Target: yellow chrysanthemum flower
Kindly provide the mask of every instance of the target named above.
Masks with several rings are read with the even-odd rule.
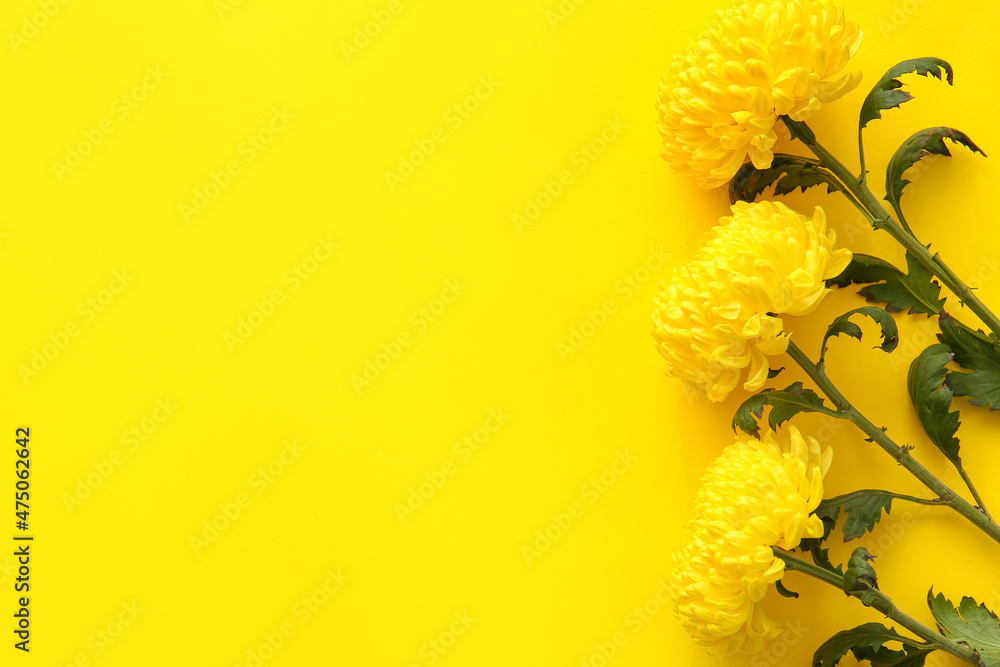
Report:
[[[850,262],[851,254],[847,249],[835,249],[835,231],[827,231],[824,211],[817,206],[810,220],[779,202],[756,203],[738,202],[732,206],[732,217],[723,217],[718,226],[712,228],[692,261],[675,271],[670,282],[664,282],[655,303],[652,332],[659,351],[668,363],[668,374],[681,379],[713,401],[722,401],[738,384],[743,368],[751,367],[744,387],[753,392],[763,387],[770,367],[766,355],[783,354],[788,343],[779,314],[802,315],[814,310],[828,291],[823,282],[840,274]]]
[[[707,189],[725,184],[737,171],[748,155],[758,169],[771,165],[773,147],[777,138],[774,129],[778,116],[785,115],[803,122],[824,103],[834,101],[859,84],[861,73],[843,71],[861,43],[862,31],[845,17],[843,11],[833,0],[743,0],[724,10],[687,53],[678,55],[661,80],[657,105],[665,159],[676,173],[687,175]]]
[[[769,431],[759,440],[746,436],[724,450],[721,456],[709,467],[697,496],[693,514],[686,525],[682,546],[674,555],[672,587],[676,615],[689,633],[712,654],[725,655],[738,651],[755,652],[763,648],[763,643],[781,633],[781,626],[766,616],[760,605],[769,587],[784,576],[784,563],[772,552],[772,546],[788,549],[796,548],[804,537],[821,537],[824,531],[823,522],[812,513],[823,498],[823,480],[831,459],[831,450],[822,451],[816,439],[803,436],[791,425],[783,438]]]

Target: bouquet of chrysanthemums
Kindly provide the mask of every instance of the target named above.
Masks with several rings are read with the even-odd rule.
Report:
[[[678,55],[662,78],[657,105],[665,158],[673,171],[711,189],[728,184],[732,212],[709,231],[694,256],[663,283],[653,314],[653,336],[669,373],[709,401],[721,401],[741,385],[749,393],[732,420],[738,435],[707,470],[673,565],[672,587],[677,617],[694,639],[715,654],[759,651],[783,629],[765,614],[761,602],[772,585],[783,595],[794,595],[781,584],[785,571],[794,570],[826,582],[877,611],[876,620],[838,633],[817,649],[813,665],[834,665],[849,653],[876,666],[919,667],[933,651],[945,651],[973,665],[1000,665],[1000,621],[986,606],[967,596],[954,605],[943,593],[927,595],[934,628],[899,609],[880,587],[870,552],[859,546],[844,563],[834,563],[825,542],[839,522],[846,542],[870,532],[893,501],[943,506],[984,532],[1000,545],[1000,526],[987,509],[959,455],[957,397],[966,397],[969,405],[992,410],[1000,408],[1000,320],[950,266],[912,233],[900,202],[909,182],[904,174],[928,155],[950,155],[949,144],[983,153],[967,135],[951,127],[930,127],[908,137],[887,163],[884,200],[872,193],[865,164],[863,131],[885,111],[909,101],[905,78],[917,75],[953,82],[952,65],[933,56],[906,60],[887,70],[862,102],[858,126],[859,173],[854,173],[819,142],[806,121],[859,84],[862,76],[849,67],[863,34],[833,0],[738,0],[718,16],[687,53]],[[955,468],[965,488],[954,490],[933,474],[831,382],[826,370],[828,339],[841,334],[861,339],[860,318],[870,318],[881,330],[880,348],[892,353],[899,339],[893,313],[937,319],[938,341],[920,352],[910,365],[906,388],[925,434]],[[866,488],[824,499],[824,477],[831,464],[831,452],[789,421],[802,413],[816,413],[847,422],[927,487],[922,497]],[[778,201],[757,200],[768,191],[778,196],[817,186],[849,200],[873,229],[886,232],[905,248],[905,267],[838,247],[821,207],[805,215]],[[832,289],[856,283],[869,303],[834,318],[814,355],[800,348],[785,330],[782,317],[810,314]],[[777,388],[775,356],[798,364],[812,382]],[[807,156],[774,152],[779,130]]]

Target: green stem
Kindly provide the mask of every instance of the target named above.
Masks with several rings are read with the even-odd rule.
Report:
[[[843,576],[835,572],[800,558],[785,550],[778,547],[772,547],[775,556],[783,561],[787,569],[801,572],[838,588],[843,592]]]
[[[803,573],[826,583],[851,596],[862,600],[865,605],[874,608],[928,643],[930,648],[943,650],[973,665],[980,665],[979,658],[971,648],[958,643],[915,619],[897,608],[891,599],[878,589],[850,592],[845,590],[842,576],[799,558],[783,550],[774,547],[775,556],[784,561],[786,569]]]
[[[956,273],[942,261],[938,253],[933,254],[893,218],[868,188],[866,180],[857,178],[835,157],[814,139],[811,131],[795,133],[799,139],[805,143],[824,166],[834,174],[866,210],[869,221],[875,229],[885,230],[911,254],[921,264],[930,271],[971,310],[995,333],[1000,335],[1000,319],[975,295],[973,290],[958,277]],[[783,117],[786,124],[797,122]],[[806,123],[797,123],[804,127]]]
[[[946,504],[954,509],[992,538],[995,542],[1000,543],[1000,527],[992,518],[969,503],[961,497],[912,457],[909,447],[901,447],[888,437],[884,429],[878,427],[852,406],[846,398],[833,384],[823,370],[813,363],[803,351],[789,340],[787,352],[803,369],[822,391],[826,394],[836,407],[840,418],[849,420],[900,464],[940,498]]]
[[[865,187],[867,180],[867,173],[864,146],[862,132],[863,128],[859,127],[858,134],[858,143],[860,167],[860,172],[858,180],[860,186]]]
[[[984,502],[973,482],[964,467],[960,464],[956,464],[956,468],[971,493],[979,508],[985,515],[991,519],[993,518],[991,514],[986,507]]]
[[[900,210],[896,209],[899,223],[892,219],[888,212],[874,196],[867,185],[863,143],[859,129],[859,153],[861,161],[861,175],[856,179],[844,165],[820,144],[806,124],[801,121],[800,126],[807,130],[796,134],[797,138],[808,146],[823,165],[835,175],[853,196],[846,196],[875,229],[885,229],[898,241],[924,266],[933,273],[954,293],[959,297],[961,303],[966,303],[994,333],[1000,334],[1000,320],[975,295],[950,267],[945,264],[937,252],[932,257],[926,247],[919,241],[906,224]],[[956,464],[956,468],[981,510],[988,518],[993,519],[982,498],[968,474],[960,464]],[[955,320],[965,331],[993,343],[991,339]],[[817,366],[823,373],[824,361],[822,353]],[[788,119],[785,123],[796,123]]]
[[[821,504],[833,506],[842,504],[855,498],[873,494],[887,495],[894,499],[904,500],[910,502],[923,505],[944,505],[948,504],[942,498],[937,498],[927,499],[883,490],[873,489],[864,489],[823,500]]]

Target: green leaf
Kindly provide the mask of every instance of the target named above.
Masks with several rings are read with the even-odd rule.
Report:
[[[860,592],[878,588],[876,574],[869,562],[875,559],[865,547],[858,547],[853,551],[843,576],[844,592]]]
[[[931,440],[955,466],[961,468],[961,460],[959,454],[959,441],[955,436],[960,424],[958,411],[950,411],[954,392],[944,383],[947,371],[946,366],[952,359],[952,350],[945,344],[934,344],[925,349],[913,361],[910,366],[907,381],[908,392],[922,426]]]
[[[812,663],[813,667],[834,667],[850,651],[854,651],[856,656],[860,649],[863,653],[866,649],[880,652],[884,644],[891,641],[900,642],[906,647],[922,648],[920,644],[899,634],[892,628],[888,628],[879,623],[869,622],[858,626],[852,629],[839,632],[822,644],[815,652]]]
[[[789,116],[785,115],[779,117],[788,129],[792,139],[801,141],[807,145],[814,145],[816,142],[816,136],[806,123],[792,120]]]
[[[803,388],[802,382],[795,382],[784,390],[766,389],[744,401],[737,410],[732,422],[734,432],[737,428],[755,437],[759,435],[759,425],[758,420],[762,418],[763,408],[767,405],[771,406],[768,421],[770,428],[774,429],[795,415],[804,412],[819,412],[833,416],[837,413],[823,405],[823,400],[813,390]]]
[[[847,516],[843,526],[844,541],[848,542],[861,537],[867,532],[871,531],[880,519],[883,509],[887,515],[890,513],[893,494],[886,491],[874,489],[865,489],[822,501],[815,511],[818,516],[830,516],[835,520],[841,507]]]
[[[875,85],[862,104],[859,122],[859,131],[865,127],[869,121],[881,118],[881,111],[897,107],[913,98],[911,94],[901,89],[903,84],[897,77],[911,72],[924,76],[933,76],[939,79],[945,76],[949,85],[953,83],[953,70],[949,63],[938,58],[924,57],[904,61],[889,69]]]
[[[934,595],[932,588],[928,594],[928,605],[943,634],[956,641],[965,643],[978,654],[983,667],[997,667],[1000,663],[1000,624],[996,615],[985,606],[978,603],[971,597],[963,597],[957,609],[952,604],[942,593]]]
[[[779,594],[784,597],[793,598],[798,598],[799,594],[788,589],[784,585],[780,579],[775,582],[776,589]]]
[[[842,575],[844,570],[841,565],[834,565],[829,558],[829,548],[822,548],[823,543],[827,540],[832,531],[835,527],[840,508],[838,506],[827,512],[830,516],[826,516],[817,509],[816,514],[822,519],[824,526],[824,533],[822,537],[816,538],[805,538],[800,541],[799,549],[810,553],[815,564],[829,571]]]
[[[939,340],[950,348],[954,355],[953,361],[970,372],[950,371],[944,380],[955,396],[970,397],[970,403],[977,406],[985,406],[992,410],[1000,409],[1000,341],[993,342],[984,335],[979,335],[958,323],[946,313],[942,312],[939,318],[940,329]]]
[[[792,155],[779,154],[774,156],[770,167],[758,170],[750,161],[741,167],[730,182],[729,191],[730,202],[745,201],[753,202],[770,185],[775,185],[774,196],[780,196],[790,194],[797,188],[803,191],[814,186],[825,185],[828,193],[839,191],[846,192],[834,175],[816,160]]]
[[[856,324],[850,321],[851,316],[859,314],[869,317],[879,324],[883,341],[879,347],[886,352],[892,352],[898,344],[898,331],[894,318],[885,309],[871,306],[866,306],[851,311],[840,316],[829,326],[822,343],[821,362],[827,350],[827,342],[829,338],[842,334],[861,340],[862,336],[861,328]]]
[[[899,651],[886,648],[874,649],[870,647],[859,647],[852,650],[856,659],[868,661],[874,667],[922,667],[927,657],[934,649],[919,648],[914,646],[904,645],[904,651]]]
[[[933,280],[933,275],[907,252],[907,273],[905,274],[890,263],[876,257],[862,254],[855,254],[847,269],[835,278],[827,281],[828,286],[833,285],[844,287],[852,283],[862,284],[871,283],[858,292],[870,302],[885,303],[885,310],[892,312],[900,312],[908,310],[909,314],[935,315],[944,307],[945,299],[940,296],[940,285]]]
[[[955,143],[960,143],[968,148],[985,156],[984,152],[964,133],[953,128],[939,126],[921,130],[905,140],[892,157],[886,171],[886,200],[890,202],[898,216],[902,218],[900,199],[904,189],[910,181],[901,177],[904,172],[925,157],[933,154],[951,156],[950,151],[944,142],[946,138]]]

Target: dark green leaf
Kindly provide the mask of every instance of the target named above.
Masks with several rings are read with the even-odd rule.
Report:
[[[819,185],[825,185],[828,193],[845,190],[836,177],[817,161],[812,159],[790,155],[779,154],[774,156],[770,167],[758,170],[750,161],[741,167],[730,182],[729,191],[730,202],[745,201],[753,202],[770,185],[775,185],[774,196],[781,196],[789,194],[798,188],[804,191],[809,188]]]
[[[839,517],[842,503],[838,502],[822,501],[813,512],[823,520],[826,528],[824,535],[821,539],[824,540],[828,538],[830,533],[835,526]],[[826,524],[827,521],[832,522],[832,525]]]
[[[950,411],[954,392],[944,383],[947,371],[946,366],[953,356],[949,346],[941,344],[934,344],[924,350],[912,362],[909,369],[907,384],[909,394],[923,428],[932,441],[956,467],[961,467],[961,460],[959,454],[959,440],[954,436],[960,424],[958,411]]]
[[[914,73],[925,76],[929,75],[941,79],[945,75],[949,84],[953,84],[953,71],[949,63],[943,60],[931,57],[923,57],[904,61],[891,68],[875,85],[862,104],[859,122],[859,130],[864,128],[868,122],[881,117],[881,111],[898,107],[903,103],[913,98],[911,94],[901,89],[903,84],[897,77],[910,73]]]
[[[899,147],[889,162],[886,173],[886,200],[890,202],[899,217],[902,217],[900,201],[904,188],[911,182],[901,176],[904,172],[925,157],[932,154],[951,156],[950,151],[944,142],[946,138],[955,143],[960,143],[968,148],[985,156],[984,152],[964,133],[955,129],[941,126],[924,129],[914,134]]]
[[[845,592],[860,592],[878,588],[876,574],[869,561],[875,559],[865,547],[858,547],[853,551],[843,576],[844,588]]]
[[[759,433],[759,420],[763,413],[763,408],[767,405],[771,406],[768,421],[770,428],[775,428],[795,415],[804,412],[820,412],[831,415],[836,413],[824,406],[823,401],[813,390],[803,388],[802,382],[795,382],[784,390],[766,389],[744,401],[737,410],[732,423],[734,431],[738,428],[746,433],[756,437]]]
[[[777,591],[781,596],[791,598],[799,598],[799,593],[791,591],[785,587],[781,580],[776,580],[775,584]]]
[[[779,117],[788,129],[792,139],[801,141],[807,145],[814,145],[816,142],[816,136],[806,123],[792,120],[788,115]]]
[[[882,511],[889,514],[893,497],[891,493],[881,490],[867,489],[826,500],[820,503],[815,512],[819,516],[832,516],[835,520],[841,507],[847,516],[843,526],[844,541],[848,542],[861,537],[867,532],[871,531],[880,519]]]
[[[1000,409],[1000,341],[994,342],[984,335],[979,335],[960,325],[946,313],[942,312],[939,318],[940,333],[939,340],[950,348],[954,355],[953,361],[970,372],[953,371],[948,373],[945,380],[948,387],[958,396],[970,397],[970,403],[977,406],[985,406],[992,410]]]
[[[904,651],[899,651],[886,648],[875,649],[867,646],[854,648],[852,652],[859,661],[866,660],[874,667],[922,667],[927,657],[935,649],[919,648],[914,646],[904,645]]]
[[[894,350],[898,343],[898,331],[894,318],[885,309],[872,306],[866,306],[851,311],[840,316],[830,325],[823,340],[822,347],[821,359],[825,356],[828,338],[843,334],[862,340],[862,331],[858,325],[850,321],[851,316],[859,314],[869,317],[879,324],[883,341],[880,346],[883,351],[890,352]]]
[[[835,527],[840,508],[838,506],[829,509],[822,513],[817,509],[816,514],[822,519],[824,526],[824,533],[822,537],[816,538],[806,538],[801,540],[799,547],[803,552],[809,552],[815,564],[829,571],[843,575],[842,565],[834,565],[829,558],[828,549],[821,547]]]
[[[813,667],[835,667],[848,651],[869,649],[878,650],[887,642],[893,641],[899,642],[908,647],[921,648],[918,643],[897,633],[893,628],[888,628],[879,623],[871,622],[856,627],[852,629],[839,632],[822,644],[814,655],[812,663]]]
[[[892,312],[900,312],[908,310],[910,314],[920,313],[929,316],[936,315],[944,306],[945,300],[940,297],[940,286],[934,281],[931,273],[909,254],[906,255],[908,273],[904,274],[893,265],[876,257],[855,253],[847,269],[834,279],[827,281],[828,285],[846,286],[852,283],[862,284],[871,283],[858,292],[871,302],[885,303],[885,310]]]
[[[1000,663],[1000,623],[994,613],[970,597],[963,597],[957,609],[952,604],[942,593],[934,595],[932,588],[928,594],[928,605],[938,625],[946,636],[956,641],[965,643],[978,654],[983,667],[997,667]]]

